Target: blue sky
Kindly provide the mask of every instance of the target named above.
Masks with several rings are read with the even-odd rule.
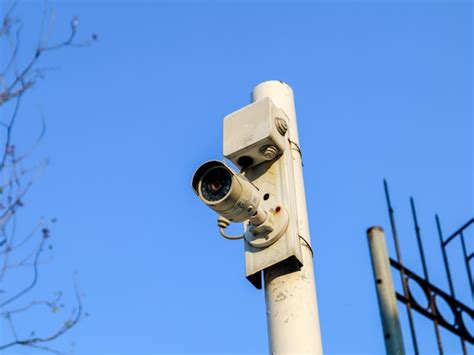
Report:
[[[85,37],[96,31],[100,40],[89,48],[65,50],[44,58],[43,66],[58,66],[27,97],[16,134],[24,147],[39,128],[41,114],[46,118],[47,135],[30,162],[46,157],[52,162],[29,196],[22,218],[26,230],[39,215],[56,216],[59,222],[53,227],[54,260],[43,266],[37,295],[49,295],[62,288],[71,302],[75,270],[84,296],[84,306],[91,315],[56,345],[61,349],[74,340],[78,354],[225,353],[267,353],[267,342],[263,292],[255,290],[245,279],[242,244],[221,239],[215,226],[217,216],[198,201],[190,188],[191,175],[202,161],[222,158],[222,119],[227,114],[249,103],[250,90],[261,81],[279,79],[289,83],[295,92],[313,248],[323,345],[327,353],[383,353],[384,347],[365,231],[371,224],[389,228],[382,186],[383,177],[389,180],[406,265],[421,274],[408,198],[415,196],[432,282],[447,290],[433,215],[439,213],[445,235],[450,234],[473,215],[473,111],[472,2],[451,1],[389,2],[191,1],[60,1],[53,4],[56,14],[54,39],[67,32],[71,16],[80,17],[79,34]],[[23,2],[17,11],[25,20],[25,46],[36,38],[42,7],[39,3]],[[435,340],[430,323],[416,316],[422,352],[435,352]],[[446,350],[460,352],[458,341],[443,331]],[[45,314],[31,315],[22,331],[28,332],[31,325],[44,323]],[[407,350],[411,349],[404,308],[400,307]],[[473,306],[467,288],[459,287],[459,298]],[[460,260],[453,257],[457,277],[465,272]],[[48,322],[61,321],[61,314],[47,315]],[[474,234],[467,244],[474,251]],[[389,239],[390,254],[394,256],[393,242]]]

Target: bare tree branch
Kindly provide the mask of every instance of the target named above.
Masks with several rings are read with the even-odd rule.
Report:
[[[47,236],[44,236],[40,244],[35,253],[34,261],[33,266],[33,277],[31,283],[22,290],[13,296],[4,301],[0,302],[0,308],[2,308],[7,305],[18,299],[24,295],[33,288],[36,284],[38,280],[38,260],[40,255],[43,250],[43,247]]]
[[[57,50],[66,47],[84,47],[89,45],[98,38],[94,33],[90,39],[82,42],[74,42],[77,32],[77,28],[80,20],[76,17],[72,17],[70,24],[70,30],[69,37],[65,40],[53,45],[43,47],[39,43],[33,56],[25,67],[18,73],[17,72],[15,78],[2,93],[0,91],[0,106],[10,100],[16,97],[29,89],[34,85],[37,78],[36,76],[28,77],[33,71],[32,70],[40,58],[45,52]],[[15,49],[12,56],[11,62],[14,62],[16,58],[16,54],[20,41],[19,33],[17,33]],[[2,21],[6,24],[6,31],[8,31],[11,25],[11,21],[7,20]],[[7,69],[10,65],[10,62],[7,66]]]
[[[2,345],[0,345],[0,351],[18,345],[37,347],[37,349],[40,345],[42,350],[46,349],[40,344],[48,343],[58,338],[67,332],[77,324],[81,319],[83,315],[82,301],[79,292],[76,281],[75,286],[75,292],[76,296],[77,308],[73,310],[71,316],[54,332],[46,336],[40,337],[32,337],[25,339],[21,339],[17,338],[13,341]],[[11,313],[7,316],[11,319]]]
[[[47,249],[51,249],[49,223],[55,223],[55,218],[47,222],[43,217],[34,225],[30,232],[22,236],[16,236],[22,228],[17,228],[19,212],[24,205],[25,197],[46,166],[47,162],[26,170],[22,165],[35,149],[44,137],[45,125],[42,116],[41,121],[42,126],[37,138],[27,150],[20,152],[15,143],[17,123],[25,95],[50,69],[39,64],[45,53],[52,53],[68,47],[86,47],[98,38],[95,34],[85,41],[76,41],[79,20],[74,16],[70,22],[70,29],[64,39],[49,45],[50,30],[44,37],[45,27],[53,22],[48,17],[48,6],[44,7],[38,39],[30,57],[20,61],[18,57],[23,45],[21,35],[24,27],[22,21],[14,16],[18,2],[13,0],[9,4],[4,14],[0,16],[0,40],[6,44],[10,52],[5,55],[4,67],[0,69],[0,110],[5,110],[7,120],[0,123],[0,280],[2,284],[0,291],[0,315],[7,324],[11,334],[9,339],[2,336],[4,343],[0,343],[0,351],[16,346],[23,346],[57,354],[62,353],[49,345],[75,326],[84,317],[82,303],[76,281],[75,286],[76,306],[56,330],[50,331],[42,330],[43,336],[38,336],[34,330],[27,337],[23,334],[19,315],[28,313],[39,307],[48,307],[54,314],[65,307],[61,302],[62,292],[57,293],[53,299],[30,299],[31,292],[39,283],[40,267],[45,261],[43,257]],[[19,290],[13,291],[5,284],[6,276],[13,269],[23,274],[31,273]]]

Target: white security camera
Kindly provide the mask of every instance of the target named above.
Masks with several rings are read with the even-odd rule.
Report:
[[[223,154],[225,162],[215,160],[206,162],[195,171],[192,180],[192,188],[200,200],[218,214],[217,226],[222,237],[232,240],[243,240],[245,251],[246,276],[257,288],[261,288],[261,271],[280,263],[285,263],[291,271],[299,270],[303,264],[301,241],[307,233],[304,222],[305,214],[299,216],[298,196],[300,191],[296,189],[300,183],[299,169],[300,157],[297,153],[301,154],[296,138],[296,130],[293,134],[290,118],[294,118],[292,90],[281,86],[281,82],[271,82],[269,87],[254,92],[252,103],[225,116],[223,126]],[[243,233],[229,234],[228,228],[232,223],[243,223]],[[273,102],[274,98],[282,106],[278,106]],[[232,168],[226,163],[231,161]]]
[[[193,190],[204,203],[219,214],[218,224],[222,236],[228,239],[244,239],[255,248],[264,248],[276,242],[286,230],[288,225],[288,212],[281,206],[270,206],[261,195],[259,190],[241,174],[236,172],[221,161],[210,161],[201,165],[194,174],[192,181]],[[224,231],[230,223],[229,221],[236,222],[250,221],[243,236],[229,236]]]
[[[196,171],[192,180],[192,186],[194,191],[205,204],[222,216],[233,222],[242,222],[249,220],[256,225],[260,224],[266,219],[266,213],[259,206],[262,199],[259,190],[249,181],[242,175],[236,172],[222,162],[218,161],[208,161],[200,166]]]

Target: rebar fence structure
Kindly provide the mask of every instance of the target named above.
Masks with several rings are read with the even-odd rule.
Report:
[[[393,210],[387,183],[384,179],[384,187],[391,227],[392,235],[395,247],[396,259],[389,257],[390,266],[400,277],[402,288],[401,292],[395,291],[396,299],[405,306],[414,354],[421,354],[414,321],[413,312],[417,312],[428,319],[433,323],[433,329],[436,337],[439,353],[452,352],[452,350],[443,349],[443,341],[440,330],[441,327],[458,337],[464,354],[468,354],[468,350],[474,343],[474,336],[472,328],[468,324],[472,324],[474,313],[472,306],[474,299],[474,283],[472,275],[471,266],[474,260],[474,250],[468,250],[466,238],[474,236],[474,218],[470,219],[460,228],[448,237],[444,239],[439,216],[435,214],[435,219],[444,267],[449,287],[448,292],[434,285],[430,280],[414,200],[410,197],[410,202],[417,245],[423,271],[422,275],[417,274],[403,264],[400,244]],[[455,243],[460,243],[462,255],[462,262],[465,266],[471,297],[471,307],[457,299],[447,249]],[[426,298],[428,304],[422,305],[414,296],[414,287],[419,287]],[[445,302],[453,316],[452,320],[446,317],[439,306]],[[382,281],[376,280],[376,284]]]

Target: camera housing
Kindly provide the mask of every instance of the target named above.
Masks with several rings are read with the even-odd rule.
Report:
[[[286,133],[288,129],[288,120],[284,112],[275,106],[270,98],[266,97],[243,108],[230,114],[224,118],[223,141],[223,150],[224,156],[230,160],[239,168],[249,168],[260,164],[266,161],[273,160],[282,154],[286,146]]]
[[[197,196],[209,207],[222,216],[233,222],[242,222],[250,219],[263,220],[266,214],[259,208],[261,197],[259,190],[249,181],[243,176],[232,169],[224,163],[220,161],[208,161],[200,166],[196,171],[192,180],[192,187]]]
[[[300,270],[303,263],[301,240],[309,233],[300,222],[304,215],[300,215],[301,211],[297,201],[295,190],[300,177],[294,175],[293,165],[300,160],[297,143],[290,141],[291,130],[293,126],[289,127],[289,117],[293,117],[293,106],[285,104],[288,98],[274,95],[276,100],[286,105],[278,108],[268,96],[253,92],[254,102],[226,116],[224,120],[224,128],[223,155],[239,169],[240,173],[234,170],[223,162],[214,160],[202,164],[196,171],[192,180],[192,188],[201,201],[220,215],[218,225],[221,236],[227,239],[244,241],[246,278],[257,288],[262,288],[262,271],[279,264],[283,265],[288,272]],[[242,235],[228,235],[225,230],[231,222],[244,222],[244,231]],[[297,146],[293,150],[291,144]]]

